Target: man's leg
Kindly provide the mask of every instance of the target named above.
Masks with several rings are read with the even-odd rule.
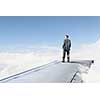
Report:
[[[67,62],[70,62],[70,51],[67,51]]]
[[[65,62],[66,51],[64,49],[63,51],[63,58],[62,62]]]

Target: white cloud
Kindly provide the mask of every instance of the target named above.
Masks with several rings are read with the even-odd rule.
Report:
[[[87,74],[83,75],[84,80],[87,82],[100,82],[100,40],[99,40],[97,41],[96,42],[91,44],[87,44],[81,45],[82,46],[78,49],[74,51],[73,50],[72,57],[74,59],[90,59],[95,61],[95,62],[92,66],[88,74],[86,75]]]
[[[35,67],[39,66],[40,65],[46,64],[54,60],[61,60],[62,58],[62,52],[60,47],[60,49],[55,47],[45,47],[45,46],[41,48],[37,47],[38,48],[29,48],[26,50],[22,49],[20,53],[20,50],[12,53],[12,52],[5,53],[4,51],[4,53],[0,53],[0,68],[1,72],[0,73],[0,77],[2,77],[10,75],[18,72],[21,71]],[[84,44],[80,46],[80,47],[76,49],[71,51],[71,57],[73,60],[84,59],[84,60],[89,59],[94,60],[95,62],[89,71],[89,74],[86,75],[86,74],[82,76],[86,82],[100,82],[100,65],[99,67],[100,63],[100,40],[99,40],[94,43],[88,44]]]
[[[41,65],[46,64],[50,62],[60,58],[59,50],[57,48],[51,47],[44,47],[40,48],[32,48],[29,50],[24,50],[24,49],[20,51],[20,50],[16,52],[0,53],[0,78],[2,78],[6,76],[14,74],[22,71],[28,69],[35,67],[37,67]]]

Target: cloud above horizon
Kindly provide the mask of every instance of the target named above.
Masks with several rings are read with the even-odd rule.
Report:
[[[39,48],[33,48],[25,50],[21,50],[24,52],[20,52],[20,50],[15,52],[1,52],[0,55],[0,77],[4,77],[9,75],[14,74],[21,71],[35,67],[48,63],[55,60],[61,60],[62,58],[62,51],[60,47],[60,49],[55,47],[43,46],[45,47]],[[71,51],[71,60],[78,60],[82,59],[84,60],[88,59],[96,61],[95,62],[95,63],[91,68],[88,75],[83,75],[84,80],[87,82],[100,82],[100,66],[99,68],[100,62],[100,52],[99,54],[100,50],[100,40],[99,40],[94,43],[88,44],[83,44],[78,48],[74,50]]]
[[[82,46],[78,49],[74,51],[73,50],[72,57],[72,58],[79,59],[87,59],[94,60],[95,63],[94,63],[89,71],[90,72],[86,75],[85,73],[83,76],[84,80],[87,82],[100,82],[100,39],[98,40],[94,43],[89,44],[85,44],[81,45]]]
[[[47,47],[36,48],[32,48],[28,50],[18,50],[15,52],[1,52],[0,55],[0,77],[2,77],[2,78],[6,76],[11,75],[16,73],[21,72],[28,69],[35,67],[39,67],[38,66],[46,64],[55,60],[59,60],[60,56],[60,54],[58,53],[60,53],[58,49],[54,47],[49,47],[45,46]]]

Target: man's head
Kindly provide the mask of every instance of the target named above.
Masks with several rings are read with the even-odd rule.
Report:
[[[67,35],[65,35],[65,38],[69,38],[69,36]]]

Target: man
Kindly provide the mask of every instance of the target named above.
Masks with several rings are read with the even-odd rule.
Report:
[[[65,35],[64,43],[62,47],[63,47],[63,58],[62,62],[65,62],[66,51],[67,53],[67,62],[70,62],[70,52],[71,44],[71,40],[70,40],[68,35]]]

